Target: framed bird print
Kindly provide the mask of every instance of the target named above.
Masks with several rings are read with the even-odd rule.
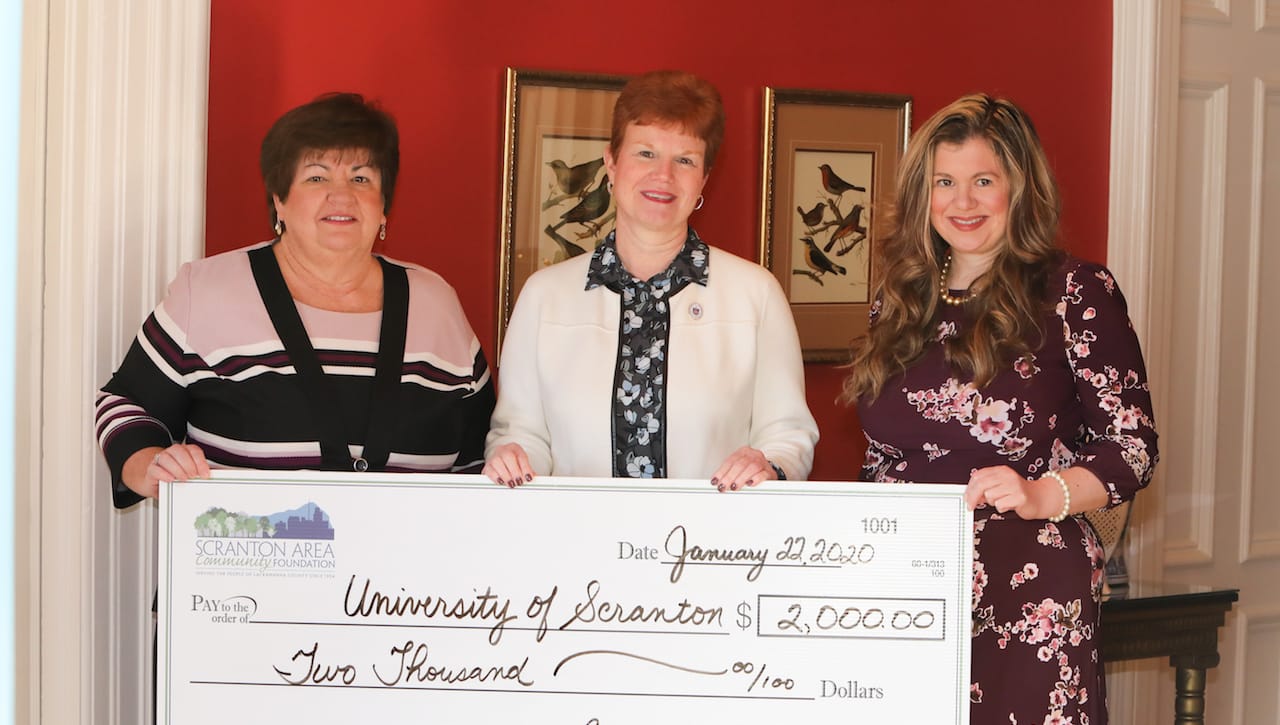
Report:
[[[790,300],[806,362],[841,362],[848,359],[850,341],[866,330],[874,257],[872,253],[884,231],[884,210],[891,197],[894,176],[905,147],[910,126],[911,100],[908,96],[809,90],[767,89],[764,96],[763,197],[760,261],[776,275]]]
[[[539,269],[592,250],[610,231],[615,213],[603,166],[603,153],[609,139],[613,107],[626,78],[621,76],[506,69],[505,140],[496,338],[499,352],[514,303],[525,281]]]

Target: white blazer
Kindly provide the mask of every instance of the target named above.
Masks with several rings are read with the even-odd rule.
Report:
[[[708,478],[731,453],[745,444],[760,450],[792,480],[804,480],[810,473],[818,429],[805,401],[803,365],[798,337],[787,300],[775,278],[764,268],[713,247],[709,254],[707,287],[691,283],[672,298],[666,405],[667,477],[672,478]],[[602,286],[585,291],[590,254],[584,254],[535,273],[526,282],[514,308],[501,351],[498,398],[486,444],[486,458],[499,446],[513,441],[523,447],[535,472],[542,475],[608,477],[612,474],[612,405],[621,302],[619,295]]]

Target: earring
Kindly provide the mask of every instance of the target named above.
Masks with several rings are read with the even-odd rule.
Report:
[[[281,237],[285,230],[285,226],[282,220],[277,219],[274,225],[274,230],[277,237]]]
[[[696,204],[693,210],[699,210],[703,207],[704,201],[704,196],[700,195]]]
[[[614,186],[611,179],[606,179],[606,185],[607,191],[612,194]]]
[[[379,240],[386,240],[386,224],[384,223],[380,225],[378,236]]]

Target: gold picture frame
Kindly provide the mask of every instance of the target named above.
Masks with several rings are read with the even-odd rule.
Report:
[[[610,230],[614,211],[603,168],[603,153],[609,138],[614,104],[627,78],[623,76],[529,70],[507,68],[505,90],[504,155],[496,339],[498,356],[514,304],[525,281],[540,268],[592,250]]]
[[[760,261],[776,275],[790,301],[806,362],[842,362],[848,360],[850,340],[866,331],[873,255],[878,238],[885,234],[883,210],[890,201],[894,177],[905,149],[911,121],[911,97],[902,95],[764,88],[763,186]]]

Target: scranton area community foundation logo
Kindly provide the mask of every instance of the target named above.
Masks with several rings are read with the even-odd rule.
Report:
[[[223,572],[248,573],[270,576],[333,576],[336,560],[334,547],[335,531],[326,512],[314,503],[309,502],[296,509],[264,515],[230,511],[219,507],[213,507],[196,517],[195,563],[197,572],[210,574]]]

